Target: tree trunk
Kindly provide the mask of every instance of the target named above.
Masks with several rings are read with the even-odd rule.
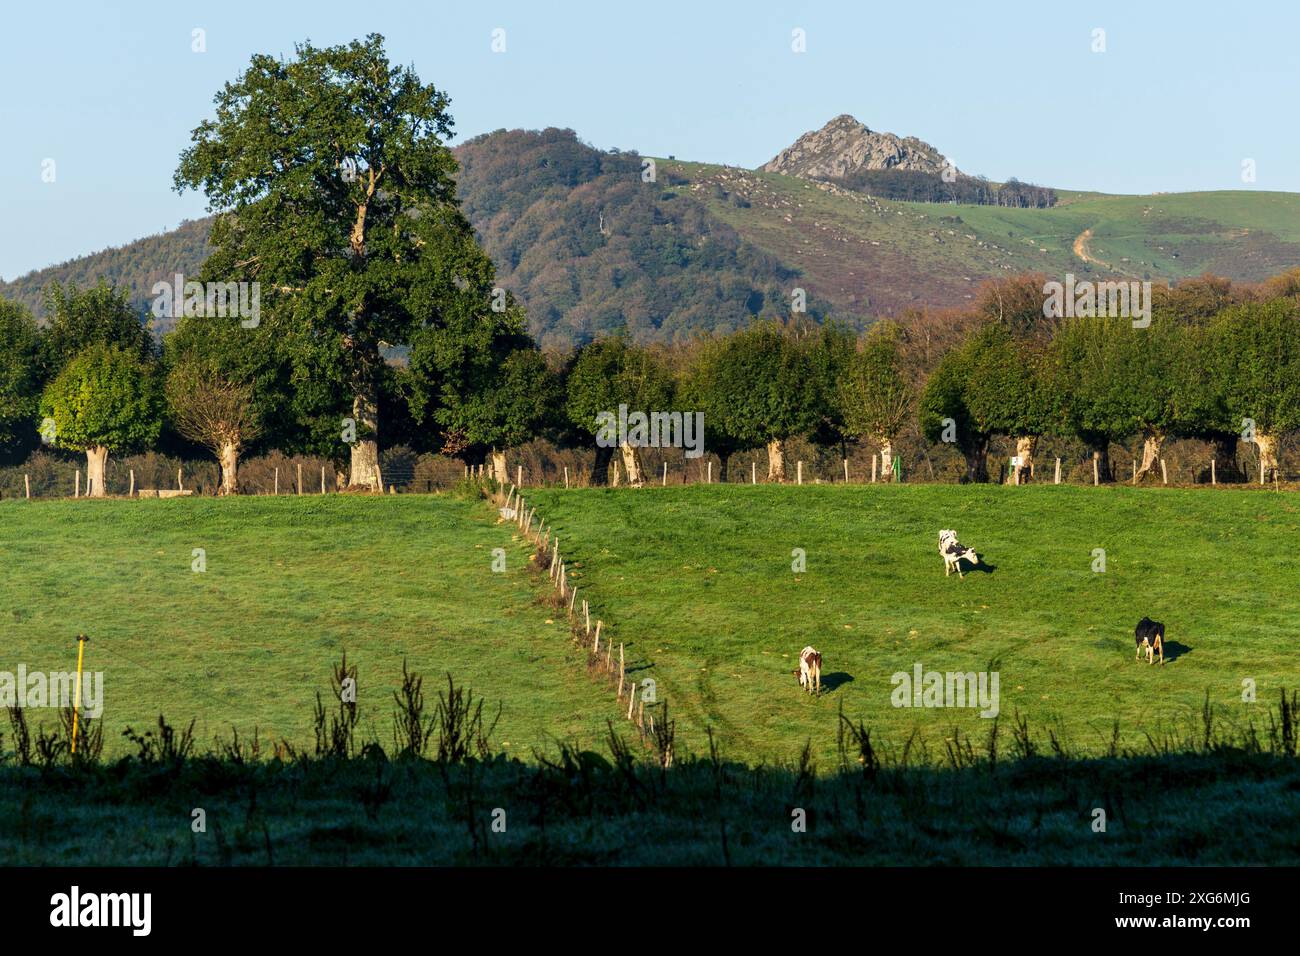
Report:
[[[221,476],[221,482],[220,495],[238,495],[237,478],[237,473],[239,453],[239,447],[236,443],[229,441],[221,442],[218,454]]]
[[[644,487],[644,475],[638,447],[623,442],[620,448],[629,487]]]
[[[505,452],[494,448],[490,452],[491,468],[491,476],[500,486],[505,487],[508,481],[507,465]]]
[[[893,481],[893,463],[892,440],[886,436],[876,436],[872,439],[880,446],[880,460],[882,481]]]
[[[966,482],[971,483],[986,483],[988,479],[987,460],[988,439],[984,439],[967,446],[964,450],[967,466]]]
[[[1109,450],[1109,439],[1098,437],[1085,437],[1085,442],[1090,450],[1092,459],[1096,460],[1097,464],[1098,480],[1102,483],[1110,483],[1113,479]]]
[[[1159,466],[1160,453],[1165,436],[1164,434],[1153,430],[1147,430],[1144,434],[1142,455],[1141,462],[1136,474],[1136,480],[1140,481],[1154,475]]]
[[[730,453],[718,453],[719,463],[719,482],[725,484],[728,480],[728,468]]]
[[[353,416],[356,422],[358,434],[366,436],[353,443],[351,447],[350,476],[349,485],[366,487],[373,491],[382,492],[383,485],[379,462],[377,437],[379,425],[378,408],[373,396],[358,394],[354,397]]]
[[[109,449],[104,446],[92,446],[86,450],[87,464],[87,494],[92,497],[102,497],[106,496],[105,481],[106,462]]]
[[[784,483],[785,479],[784,452],[785,452],[784,441],[780,439],[775,439],[767,443],[767,448],[769,459],[769,465],[768,480]]]
[[[1276,477],[1281,477],[1277,474],[1278,466],[1278,439],[1276,435],[1267,435],[1257,432],[1255,439],[1262,465],[1263,481],[1269,481]]]
[[[595,451],[595,461],[591,477],[591,485],[596,486],[606,486],[609,481],[609,468],[612,457],[613,449],[609,447],[598,445]]]
[[[1032,470],[1032,463],[1038,440],[1038,436],[1017,436],[1015,440],[1016,446],[1016,455],[1020,461],[1020,465],[1013,477],[1013,483],[1018,485],[1029,483]]]

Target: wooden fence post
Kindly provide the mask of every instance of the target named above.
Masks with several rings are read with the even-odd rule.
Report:
[[[668,464],[666,460],[663,462],[662,477],[661,486],[666,487],[667,478],[668,470]]]
[[[566,464],[564,467],[564,473],[565,489],[569,488],[569,472],[568,467]]]
[[[129,497],[134,497],[135,493],[135,476],[134,469],[130,469],[129,476]]]
[[[1094,478],[1094,486],[1099,486],[1099,464],[1097,456],[1095,454],[1092,459]]]
[[[620,646],[619,679],[618,691],[616,696],[620,699],[622,692],[625,674],[624,651],[624,646],[621,641]]]
[[[797,484],[802,485],[803,477],[803,463],[800,459],[797,463]]]
[[[1211,460],[1211,468],[1212,486],[1217,485],[1216,464],[1215,458]]]
[[[633,711],[636,698],[636,683],[632,682],[629,687],[630,695],[627,716],[628,721],[632,719]]]
[[[1055,469],[1054,484],[1060,485],[1061,458],[1057,457],[1055,461]]]
[[[322,464],[320,473],[321,475],[321,495],[327,494],[326,493],[325,468]],[[380,489],[382,493],[382,484]]]
[[[184,490],[183,482],[182,477],[182,469],[178,467],[177,476],[177,482],[178,490]]]
[[[520,487],[522,487],[522,465],[517,465],[517,480],[516,484]]]
[[[756,460],[751,462],[751,484],[756,485]]]
[[[301,495],[302,493],[302,465],[300,461],[297,465],[297,485],[296,494]]]
[[[80,471],[78,468],[75,473],[74,484],[74,498],[80,498]]]
[[[278,478],[278,465],[274,469],[274,478],[273,493],[278,496],[278,487],[279,483]]]
[[[1165,460],[1161,457],[1160,463],[1162,474],[1162,484],[1167,485],[1167,475],[1166,464]]]
[[[846,485],[849,481],[849,477],[848,462],[847,458],[843,459],[843,464],[844,478]]]
[[[583,611],[585,626],[585,633],[590,634],[591,632],[589,604],[587,599],[584,599],[583,604]]]
[[[25,473],[24,477],[25,493],[25,497],[29,500],[31,496],[30,491],[30,484],[29,475]]]
[[[599,647],[599,642],[603,621],[598,619],[594,639],[593,647],[598,653]]]
[[[706,483],[711,484],[712,468],[712,463],[710,459],[707,463],[707,472]]]

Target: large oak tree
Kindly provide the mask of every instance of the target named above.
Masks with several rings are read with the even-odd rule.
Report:
[[[390,65],[381,35],[362,40],[324,49],[303,42],[289,61],[262,54],[215,96],[215,118],[200,123],[178,165],[176,187],[203,189],[217,218],[210,239],[215,251],[204,272],[216,281],[259,281],[262,305],[285,328],[281,344],[291,358],[296,387],[311,392],[310,411],[327,419],[332,398],[335,413],[356,431],[350,452],[350,484],[382,490],[379,462],[380,395],[390,374],[384,360],[384,347],[409,344],[423,329],[450,325],[488,312],[495,272],[455,199],[455,159],[445,143],[453,131],[447,95],[421,81],[412,68]]]

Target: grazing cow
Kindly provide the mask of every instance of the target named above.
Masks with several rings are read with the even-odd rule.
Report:
[[[1149,618],[1144,616],[1138,623],[1135,629],[1136,644],[1137,652],[1135,660],[1140,660],[1143,650],[1145,649],[1149,666],[1154,662],[1153,658],[1158,654],[1161,665],[1163,660],[1164,627],[1163,623],[1153,621]]]
[[[798,678],[800,685],[810,693],[820,694],[820,683],[822,658],[820,652],[811,646],[806,646],[800,653],[800,667],[793,672]]]
[[[945,562],[945,577],[949,576],[954,567],[959,574],[959,578],[963,578],[961,567],[962,559],[969,561],[973,565],[979,565],[979,558],[974,549],[965,547],[959,542],[955,530],[946,529],[939,532],[939,551]]]

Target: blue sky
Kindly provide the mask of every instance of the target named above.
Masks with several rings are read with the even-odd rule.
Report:
[[[1289,3],[1010,3],[744,2],[564,3],[416,2],[172,2],[24,4],[6,8],[0,38],[0,277],[6,278],[172,227],[205,211],[203,197],[170,191],[176,159],[222,83],[238,74],[254,51],[290,55],[295,41],[334,44],[374,31],[387,36],[390,55],[450,94],[458,134],[453,143],[496,128],[569,126],[594,145],[752,167],[839,113],[851,113],[872,128],[925,138],[967,171],[1064,187],[1129,193],[1242,188],[1300,191],[1300,127],[1292,119],[1300,94],[1300,63],[1292,47],[1300,30],[1300,5]],[[1240,166],[1254,159],[1257,181],[1243,185]],[[806,31],[806,53],[790,49],[795,28]],[[205,30],[206,53],[191,51],[195,28]],[[492,53],[491,34],[505,29],[506,51]],[[1105,53],[1093,53],[1093,30],[1105,30]],[[54,182],[42,182],[43,162],[54,159]]]

